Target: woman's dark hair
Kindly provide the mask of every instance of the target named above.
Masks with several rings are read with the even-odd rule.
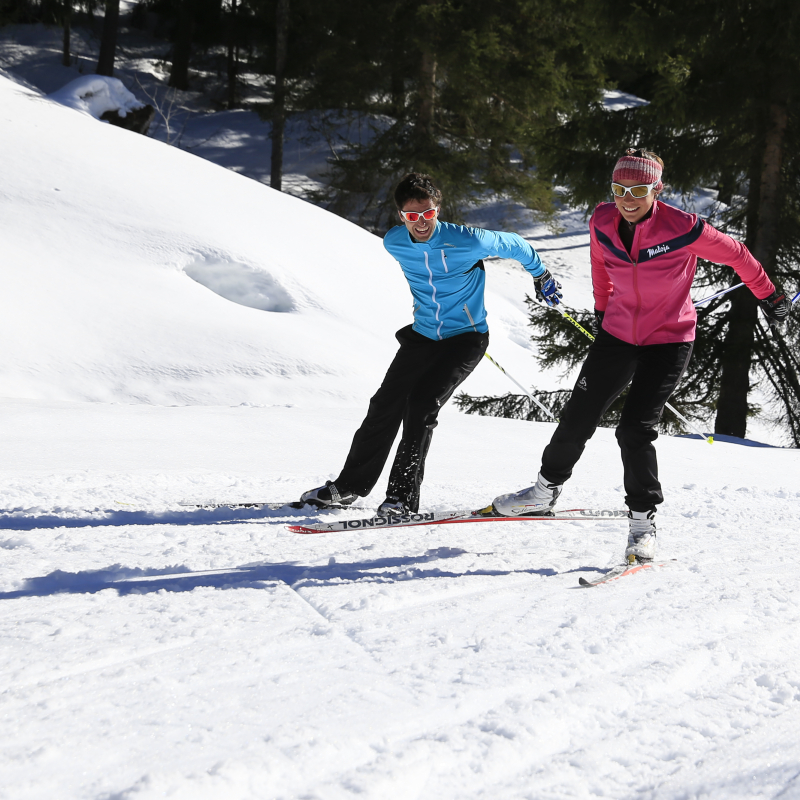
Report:
[[[402,210],[405,204],[410,200],[431,201],[435,207],[440,207],[442,200],[442,193],[435,185],[429,175],[420,173],[408,173],[400,182],[394,191],[394,200],[398,210]]]
[[[645,159],[653,161],[659,164],[664,169],[664,163],[661,157],[650,151],[640,148],[627,148],[625,155],[632,157]]]

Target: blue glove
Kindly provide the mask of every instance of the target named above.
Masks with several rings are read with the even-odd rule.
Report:
[[[560,304],[562,297],[561,284],[555,280],[549,271],[545,267],[545,271],[541,276],[534,278],[535,292],[537,300],[542,301],[550,307],[554,307]]]

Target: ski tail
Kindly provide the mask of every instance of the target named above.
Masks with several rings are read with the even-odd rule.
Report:
[[[244,501],[226,501],[210,500],[204,501],[184,500],[177,502],[179,506],[198,509],[234,509],[301,510],[306,509],[315,513],[331,510],[368,510],[366,506],[332,504],[325,506],[319,506],[301,501],[279,502]]]

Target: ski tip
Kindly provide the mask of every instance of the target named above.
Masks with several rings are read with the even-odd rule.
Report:
[[[582,577],[580,577],[579,580],[579,585],[585,587],[591,587],[595,585],[596,584],[593,584],[589,581]]]

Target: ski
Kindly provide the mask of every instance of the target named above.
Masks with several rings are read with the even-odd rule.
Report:
[[[484,509],[468,511],[434,512],[388,516],[378,516],[365,519],[347,519],[307,525],[285,525],[289,531],[301,534],[313,534],[361,530],[375,528],[392,528],[480,522],[525,522],[593,520],[627,519],[627,511],[599,509],[568,509],[552,515],[540,516],[496,516],[491,505]]]
[[[236,501],[228,502],[208,501],[204,502],[186,501],[179,501],[179,506],[200,509],[255,509],[280,510],[284,508],[298,510],[307,509],[312,512],[316,513],[329,510],[368,510],[368,507],[351,505],[338,505],[332,504],[322,508],[307,504],[301,501],[283,502],[250,502]]]
[[[639,573],[649,569],[666,566],[667,562],[657,563],[650,561],[644,562],[635,560],[631,563],[625,562],[613,567],[607,572],[593,579],[579,578],[579,586],[587,588],[597,586]]]

